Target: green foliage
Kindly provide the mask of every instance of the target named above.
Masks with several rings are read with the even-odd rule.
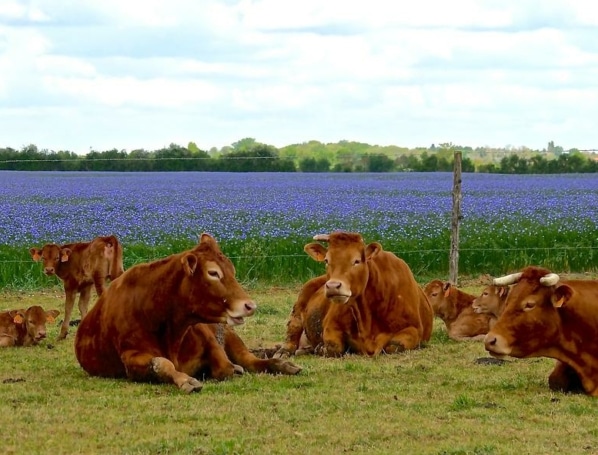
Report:
[[[428,148],[419,147],[412,149],[395,146],[381,146],[349,141],[325,144],[317,141],[291,145],[280,148],[258,142],[253,138],[245,138],[219,149],[212,148],[209,153],[201,150],[193,141],[185,147],[175,144],[153,151],[136,149],[128,153],[123,150],[91,151],[82,157],[67,151],[49,152],[31,144],[18,151],[11,148],[0,148],[0,170],[91,171],[197,171],[262,172],[373,172],[414,171],[427,172],[452,171],[454,152],[459,150],[463,153],[462,172],[468,172],[536,174],[549,173],[579,173],[598,172],[598,161],[574,149],[567,152],[552,142],[546,150],[476,148],[445,143],[437,146],[433,144]]]

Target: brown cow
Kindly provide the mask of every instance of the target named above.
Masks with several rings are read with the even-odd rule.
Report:
[[[125,377],[134,381],[160,381],[173,383],[184,392],[201,391],[202,383],[195,378],[206,365],[205,359],[218,358],[220,363],[212,365],[210,375],[220,378],[232,375],[229,363],[237,361],[250,370],[254,366],[259,372],[261,363],[252,363],[239,346],[240,340],[233,331],[225,330],[223,338],[219,339],[217,328],[200,324],[210,323],[236,325],[255,312],[256,306],[236,280],[234,265],[221,251],[215,239],[207,234],[202,234],[198,245],[192,249],[149,263],[139,264],[129,269],[104,292],[79,326],[75,339],[75,353],[80,364],[90,375],[105,377]],[[280,372],[292,374],[297,373],[299,368],[287,362],[272,362],[274,370],[278,364]]]
[[[476,340],[483,340],[485,335],[489,330],[491,316],[486,314],[476,314],[472,306],[472,304],[476,297],[459,289],[448,282],[444,282],[440,280],[433,280],[425,285],[424,292],[428,298],[432,306],[435,315],[442,319],[446,326],[449,338],[457,341]]]
[[[513,284],[508,295],[505,309],[498,321],[485,338],[485,349],[495,357],[511,356],[516,358],[547,357],[556,359],[557,363],[549,378],[549,385],[552,390],[577,391],[581,385],[583,391],[592,396],[598,396],[598,312],[598,280],[560,280],[559,276],[544,268],[530,266],[517,273],[495,279],[494,284],[504,286]]]
[[[60,246],[55,244],[47,244],[41,248],[31,248],[30,253],[34,261],[43,260],[43,272],[49,276],[56,275],[63,283],[66,296],[65,303],[65,313],[58,339],[63,339],[67,336],[72,312],[77,294],[79,294],[78,306],[82,318],[87,314],[92,287],[95,286],[97,296],[101,295],[105,289],[105,281],[108,277],[112,282],[123,273],[122,248],[117,238],[113,236],[97,237],[90,242],[71,243]]]
[[[336,232],[329,234],[314,236],[315,240],[329,243],[328,249],[319,243],[309,243],[303,248],[314,260],[326,262],[326,274],[308,281],[303,287],[293,308],[287,326],[286,341],[275,355],[279,357],[295,353],[304,339],[315,348],[315,353],[330,356],[339,356],[347,352],[377,356],[380,352],[393,353],[416,348],[430,339],[433,322],[433,312],[428,300],[416,282],[408,265],[394,254],[383,250],[382,246],[376,242],[366,245],[359,233]]]
[[[504,310],[509,290],[508,286],[489,285],[483,290],[480,295],[475,298],[472,304],[474,311],[479,314],[487,314],[491,316],[490,323],[490,327],[493,327]]]
[[[59,315],[59,310],[45,310],[40,306],[36,305],[28,308],[8,311],[0,313],[0,347],[21,346],[26,346],[37,345],[40,341],[46,337],[46,322],[54,322],[55,318]]]

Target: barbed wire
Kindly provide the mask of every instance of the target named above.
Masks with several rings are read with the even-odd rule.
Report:
[[[598,250],[598,246],[577,246],[573,247],[534,247],[512,248],[463,248],[459,249],[459,253],[476,252],[503,252],[503,253],[543,251],[550,250],[556,252],[566,251],[593,250]],[[231,260],[244,259],[265,259],[288,258],[309,258],[304,254],[285,254],[281,255],[257,255],[246,256],[242,255],[232,256],[228,256]],[[449,253],[448,249],[437,248],[439,249],[408,250],[402,251],[391,251],[395,254],[399,256],[407,254],[442,253]],[[0,260],[0,264],[30,263],[35,264],[31,260]],[[137,257],[138,261],[135,263],[149,262],[161,258],[161,257]]]

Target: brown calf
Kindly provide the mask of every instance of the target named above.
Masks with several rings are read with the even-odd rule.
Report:
[[[446,326],[449,338],[457,341],[476,340],[482,340],[489,329],[491,316],[487,314],[476,314],[472,306],[472,304],[476,297],[459,289],[448,282],[444,282],[440,280],[433,280],[425,285],[424,292],[428,298],[432,306],[435,315],[442,319]]]
[[[21,346],[27,346],[36,345],[46,337],[46,322],[53,322],[60,312],[57,310],[45,310],[40,306],[35,305],[25,309],[13,310],[0,313],[0,347]]]
[[[43,261],[43,272],[49,276],[56,275],[63,283],[66,296],[65,305],[65,313],[58,339],[63,339],[67,336],[72,312],[77,294],[79,294],[78,306],[82,318],[87,314],[92,287],[95,287],[98,297],[104,292],[106,279],[114,280],[123,273],[122,248],[118,240],[114,235],[105,237],[98,237],[89,242],[72,243],[60,246],[55,244],[47,244],[40,248],[31,248],[30,253],[34,261]]]
[[[480,295],[475,298],[472,304],[474,311],[479,314],[487,314],[491,316],[490,323],[490,327],[493,327],[504,310],[509,290],[509,286],[504,286],[490,285],[483,290]]]

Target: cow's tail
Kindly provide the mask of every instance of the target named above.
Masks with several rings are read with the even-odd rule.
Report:
[[[124,273],[123,260],[122,246],[116,236],[113,235],[109,237],[109,241],[113,243],[113,256],[110,265],[110,272],[109,270],[110,279],[113,280],[117,278]]]

